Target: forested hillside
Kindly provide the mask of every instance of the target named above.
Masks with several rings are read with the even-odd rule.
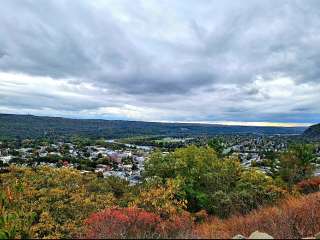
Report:
[[[139,135],[155,135],[178,136],[189,136],[240,133],[269,134],[301,134],[306,129],[302,128],[267,127],[228,126],[222,125],[170,123],[145,122],[135,121],[105,120],[92,120],[74,119],[51,117],[41,117],[29,115],[18,115],[0,114],[0,137],[17,138],[62,137],[67,137],[75,135],[94,138],[118,138]]]
[[[305,130],[304,135],[308,137],[311,137],[320,138],[320,124],[315,124],[317,125],[314,125]]]

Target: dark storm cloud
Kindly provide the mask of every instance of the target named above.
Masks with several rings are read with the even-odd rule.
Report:
[[[320,2],[315,0],[294,0],[271,1],[249,0],[245,2],[231,1],[154,1],[131,1],[127,0],[89,1],[81,0],[77,1],[59,0],[40,1],[30,0],[3,0],[0,6],[0,72],[16,74],[22,74],[19,80],[9,80],[13,82],[22,83],[24,74],[39,79],[32,82],[28,91],[18,87],[9,87],[0,82],[1,105],[13,109],[18,106],[33,109],[49,108],[58,111],[88,111],[93,114],[117,114],[124,117],[140,118],[144,116],[150,120],[155,113],[158,119],[196,119],[200,117],[208,120],[227,119],[248,121],[252,118],[267,121],[274,121],[280,112],[285,114],[287,120],[303,119],[303,114],[310,122],[310,116],[319,116],[320,111],[318,103],[319,97],[315,91],[319,89],[320,59]],[[49,87],[55,89],[54,94],[47,91],[39,96],[39,82],[50,81]],[[66,83],[68,90],[55,84],[54,81]],[[288,83],[288,88],[279,83],[282,78]],[[278,93],[279,88],[285,88],[285,94]],[[305,109],[305,114],[295,109]],[[59,91],[66,91],[63,95],[59,95]],[[50,78],[39,81],[40,77]],[[71,97],[66,96],[69,90]]]

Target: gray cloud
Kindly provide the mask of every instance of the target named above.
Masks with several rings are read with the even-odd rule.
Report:
[[[315,91],[319,89],[320,39],[320,2],[315,0],[294,0],[271,1],[249,0],[244,3],[235,1],[198,1],[194,0],[182,1],[130,1],[126,0],[116,1],[110,0],[78,1],[56,0],[43,1],[27,0],[3,0],[0,10],[0,72],[14,74],[23,74],[11,79],[10,92],[4,82],[0,82],[0,102],[3,108],[37,110],[50,109],[58,113],[87,114],[107,116],[116,114],[119,118],[128,118],[152,120],[231,120],[248,121],[252,120],[273,121],[304,121],[303,116],[310,122],[320,121],[319,96]],[[23,83],[26,76],[37,79],[31,82],[28,90],[13,85]],[[39,90],[39,82],[43,81],[43,86],[53,88],[54,92]],[[283,78],[289,84],[288,89],[278,82]],[[276,93],[280,88],[285,88],[284,95]],[[61,81],[65,83],[64,87],[60,86]]]

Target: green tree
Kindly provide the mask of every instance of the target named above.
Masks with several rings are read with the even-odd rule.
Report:
[[[287,151],[280,155],[279,171],[278,172],[279,177],[288,184],[289,188],[290,188],[295,184],[305,179],[310,178],[314,174],[315,168],[315,164],[316,159],[315,150],[313,145],[305,144],[301,144],[299,145],[295,145],[289,148]]]
[[[190,147],[178,149],[174,153],[162,154],[156,151],[146,163],[144,176],[146,180],[155,176],[159,177],[164,184],[170,179],[174,180],[179,179],[179,188],[175,194],[176,198],[180,200],[184,199],[187,203],[187,209],[192,212],[196,212],[203,209],[209,212],[222,217],[226,217],[235,212],[241,212],[243,208],[250,210],[265,204],[276,201],[283,194],[282,190],[276,187],[274,181],[263,173],[255,170],[247,170],[242,167],[237,159],[231,158],[220,159],[212,148],[189,146]],[[237,208],[237,203],[241,196],[245,195],[246,199],[253,199],[253,204],[250,200],[246,207],[242,205]],[[271,191],[274,195],[267,194]],[[247,204],[244,200],[242,204]]]
[[[221,157],[223,153],[224,148],[222,143],[219,139],[215,138],[211,139],[208,142],[208,146],[215,150],[215,151],[217,154],[217,155]]]

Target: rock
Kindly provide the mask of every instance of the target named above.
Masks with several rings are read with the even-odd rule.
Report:
[[[315,239],[320,239],[320,232],[315,235]]]
[[[249,237],[249,239],[274,239],[273,237],[266,233],[261,232],[257,231],[253,232]]]
[[[246,239],[246,237],[242,236],[244,235],[239,234],[235,236],[231,239]]]

